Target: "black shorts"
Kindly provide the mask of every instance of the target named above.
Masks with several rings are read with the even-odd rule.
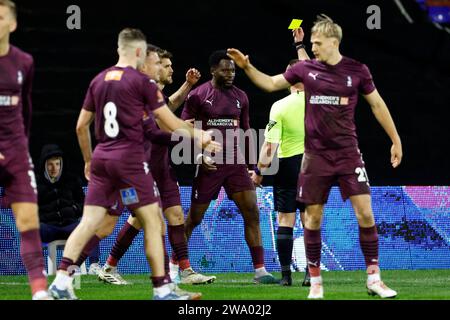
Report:
[[[274,178],[274,205],[276,211],[286,213],[295,212],[297,208],[303,213],[305,210],[305,205],[296,200],[297,186],[298,177],[300,170],[303,155],[299,154],[291,157],[279,159],[279,169]]]

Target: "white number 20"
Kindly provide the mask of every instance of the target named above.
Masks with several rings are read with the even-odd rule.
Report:
[[[368,176],[366,171],[364,167],[362,169],[361,167],[357,167],[355,170],[355,172],[358,176],[358,182],[367,182],[368,180]]]
[[[104,129],[107,136],[111,138],[116,138],[119,133],[119,125],[116,119],[117,115],[117,109],[116,105],[112,102],[108,102],[105,106],[103,112],[105,119]]]

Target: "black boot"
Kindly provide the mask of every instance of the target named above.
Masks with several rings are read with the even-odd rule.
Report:
[[[284,275],[280,281],[279,285],[280,284],[282,286],[292,286],[292,280],[291,275]]]
[[[306,271],[304,279],[302,283],[302,286],[305,287],[310,287],[311,285],[310,279],[310,275],[308,266],[306,266]]]

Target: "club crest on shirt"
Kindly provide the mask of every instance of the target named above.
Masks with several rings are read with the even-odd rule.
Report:
[[[239,109],[241,109],[241,105],[239,100],[237,98],[236,101],[236,107]]]
[[[267,130],[269,131],[275,126],[277,122],[272,120],[271,119],[267,125]]]
[[[23,82],[23,75],[22,71],[19,70],[17,76],[17,81],[20,86]]]
[[[347,87],[352,87],[352,80],[351,76],[347,76]]]

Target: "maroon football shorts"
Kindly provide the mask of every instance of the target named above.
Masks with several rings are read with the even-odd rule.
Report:
[[[0,183],[5,189],[5,197],[4,206],[9,206],[13,203],[18,203],[22,202],[31,203],[37,203],[37,190],[33,163],[26,146],[19,143],[16,147],[8,150],[2,150],[5,159],[0,161]]]
[[[153,165],[151,167],[152,175],[158,187],[160,194],[162,205],[163,210],[175,206],[181,206],[181,202],[178,182],[176,177],[175,170],[171,167],[169,163],[163,163],[157,166]]]
[[[85,205],[90,205],[103,207],[109,209],[113,208],[118,205],[125,206],[131,210],[133,210],[156,202],[160,204],[159,192],[147,165],[141,162],[105,159],[92,159],[91,166],[90,180],[88,185],[88,189],[85,202]],[[109,214],[120,215],[122,210],[115,210]]]
[[[197,167],[196,175],[194,179],[191,197],[191,202],[199,204],[205,204],[216,199],[222,186],[223,186],[229,198],[235,193],[251,190],[255,190],[254,185],[248,173],[247,165],[243,164],[226,164],[222,165],[216,165],[218,170],[214,171],[208,172],[199,165]]]
[[[370,194],[370,186],[363,159],[359,149],[353,147],[339,150],[330,150],[318,154],[305,152],[303,159],[297,187],[297,200],[307,204],[326,204],[330,190],[333,184],[337,183],[339,185],[342,198],[344,201],[351,196],[363,194]]]

